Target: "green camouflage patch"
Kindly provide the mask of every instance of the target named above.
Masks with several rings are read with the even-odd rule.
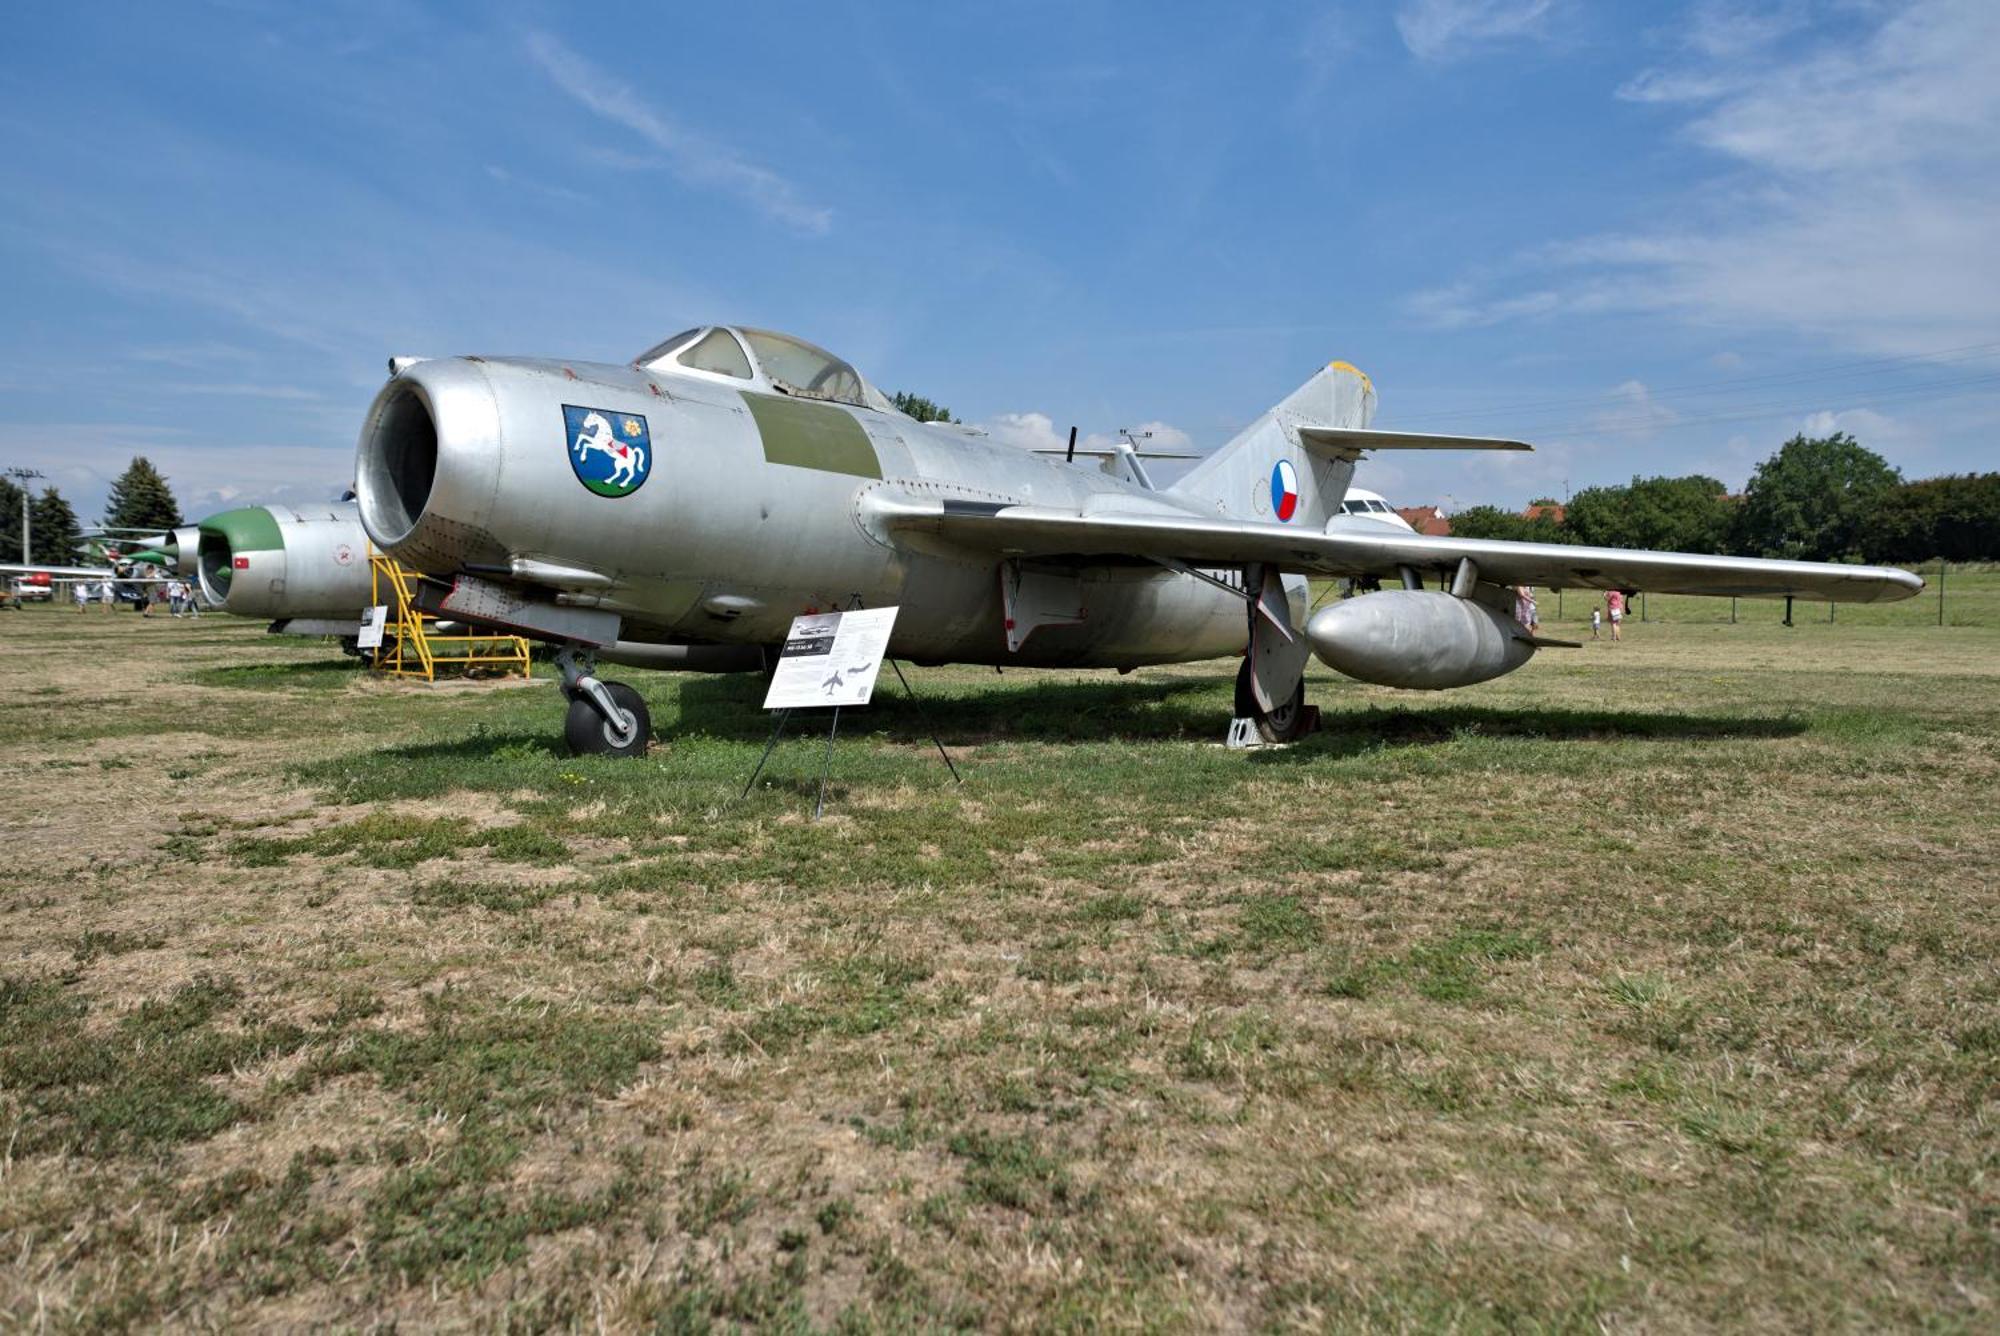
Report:
[[[758,425],[766,459],[774,463],[877,479],[883,476],[872,442],[857,420],[845,409],[831,405],[769,395],[745,393],[743,397]]]

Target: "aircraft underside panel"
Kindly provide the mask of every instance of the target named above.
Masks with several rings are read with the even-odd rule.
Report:
[[[1140,568],[1035,568],[1009,572],[1010,563],[980,571],[959,567],[930,570],[915,562],[901,602],[896,641],[914,656],[1005,666],[1131,667],[1144,664],[1195,661],[1242,653],[1246,624],[1242,600],[1186,576]]]
[[[679,617],[656,619],[628,614],[625,634],[648,633],[665,638],[732,644],[780,643],[793,617],[806,612],[895,605],[900,609],[891,652],[920,661],[1029,666],[1130,667],[1145,664],[1195,661],[1243,653],[1246,640],[1246,605],[1240,598],[1180,574],[1143,568],[1064,568],[1047,566],[1009,573],[1006,563],[989,565],[919,560],[861,588],[833,582],[809,586],[762,586],[738,580],[715,583],[729,594],[708,597]],[[1010,606],[1016,626],[1008,628]]]

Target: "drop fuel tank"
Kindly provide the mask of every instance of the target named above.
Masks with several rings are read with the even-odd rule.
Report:
[[[1470,685],[1504,675],[1524,665],[1536,652],[1526,630],[1505,613],[1483,602],[1435,591],[1391,590],[1359,596],[1322,609],[1307,622],[1306,635],[1318,659],[1339,673],[1370,683],[1409,689],[1441,689]]]

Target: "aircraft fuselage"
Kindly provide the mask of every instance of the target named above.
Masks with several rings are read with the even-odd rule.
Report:
[[[570,603],[619,612],[625,639],[777,644],[797,613],[860,606],[900,606],[892,652],[921,661],[1122,667],[1213,658],[1242,651],[1247,631],[1243,601],[1227,592],[1151,563],[1029,566],[1031,593],[1075,601],[1081,620],[1041,625],[1010,650],[1003,581],[992,554],[893,545],[867,522],[871,494],[971,505],[1033,504],[1187,514],[1185,506],[1128,480],[992,441],[963,427],[918,423],[897,413],[746,389],[630,367],[532,360],[466,358],[422,362],[405,371],[379,398],[363,440],[364,505],[376,506],[369,525],[407,563],[444,578],[461,571],[538,572]],[[586,479],[586,470],[621,452],[610,480]]]

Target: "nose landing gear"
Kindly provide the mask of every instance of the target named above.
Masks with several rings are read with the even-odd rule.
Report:
[[[565,741],[573,755],[644,756],[651,738],[650,712],[641,694],[623,682],[601,682],[594,674],[594,656],[567,646],[555,655],[562,690],[569,703],[564,726]]]

